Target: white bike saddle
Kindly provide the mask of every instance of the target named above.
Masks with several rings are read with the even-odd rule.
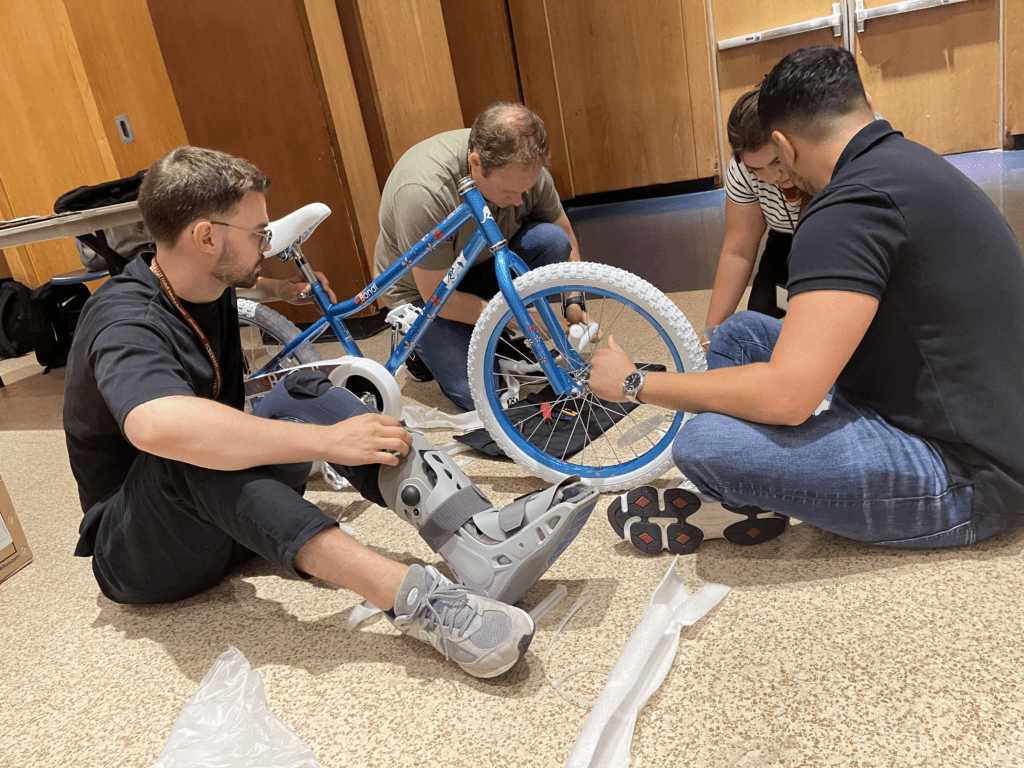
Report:
[[[318,225],[330,215],[331,210],[326,204],[315,202],[304,206],[283,217],[268,224],[267,228],[271,233],[271,242],[270,247],[264,254],[264,258],[278,255],[294,244],[304,242],[312,233]]]

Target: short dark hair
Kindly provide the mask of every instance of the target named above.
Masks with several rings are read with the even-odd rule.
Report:
[[[146,227],[156,243],[174,244],[184,229],[197,218],[230,214],[248,191],[265,193],[271,184],[269,178],[249,161],[215,150],[182,145],[156,160],[146,174],[140,187],[138,203]]]
[[[758,112],[765,134],[770,137],[774,130],[792,130],[819,141],[829,135],[831,119],[863,111],[870,113],[864,89],[853,54],[839,46],[816,46],[798,50],[788,55],[775,65],[761,86],[758,101]]]
[[[758,105],[759,87],[743,94],[735,103],[730,113],[727,123],[727,136],[735,156],[739,159],[740,152],[757,151],[768,143],[770,137],[762,127],[758,113]]]
[[[469,150],[477,152],[480,158],[482,171],[486,174],[512,164],[517,164],[527,167],[543,166],[548,167],[550,163],[550,149],[543,121],[538,115],[521,103],[497,102],[486,107],[475,119],[469,135]]]

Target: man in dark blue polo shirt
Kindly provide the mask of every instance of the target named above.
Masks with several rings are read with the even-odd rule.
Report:
[[[744,312],[722,324],[710,342],[707,374],[647,374],[638,398],[700,414],[683,427],[675,445],[676,462],[705,498],[728,505],[756,505],[857,540],[894,546],[931,547],[966,545],[1024,524],[1024,299],[1024,262],[1010,227],[986,195],[943,158],[904,137],[883,120],[875,120],[851,53],[835,46],[798,50],[777,64],[760,88],[759,114],[793,180],[815,196],[800,218],[789,259],[789,310],[785,323]],[[633,367],[614,347],[597,355],[591,385],[600,396],[612,399]],[[814,413],[831,393],[829,410]]]

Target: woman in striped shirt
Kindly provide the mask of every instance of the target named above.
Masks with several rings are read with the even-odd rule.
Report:
[[[777,286],[785,286],[788,278],[788,255],[797,219],[808,196],[796,188],[778,159],[773,145],[762,129],[757,112],[758,88],[744,94],[734,105],[727,123],[728,138],[733,151],[725,177],[726,205],[726,230],[702,341],[705,346],[718,325],[735,312],[754,268],[761,240],[767,229],[768,236],[746,309],[781,318],[785,313],[777,298]]]

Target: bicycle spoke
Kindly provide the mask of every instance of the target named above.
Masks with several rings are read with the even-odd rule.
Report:
[[[657,445],[648,427],[663,423],[664,415],[639,419],[637,414],[641,409],[645,412],[656,407],[649,404],[627,411],[617,404],[608,405],[588,390],[581,396],[557,395],[543,403],[550,408],[554,419],[561,420],[567,407],[576,412],[568,431],[565,449],[553,452],[552,444],[557,432],[556,425],[538,448],[559,461],[570,461],[569,447],[582,429],[584,437],[582,446],[572,458],[573,463],[606,466],[635,460]],[[662,361],[669,362],[671,355],[662,338],[656,334],[632,344],[622,344],[630,358],[638,362],[641,369]],[[599,327],[605,335],[614,332],[620,324],[626,329],[628,317],[626,304],[606,298],[593,302]],[[495,373],[495,388],[500,391],[506,385],[506,377],[516,379],[521,389],[550,384],[541,370],[535,373],[513,373]],[[501,372],[501,362],[536,364],[519,356],[496,352],[494,357]],[[590,365],[599,345],[593,343],[579,351],[585,367]],[[533,444],[547,420],[542,420],[522,434]],[[593,437],[599,415],[609,426],[597,429],[598,437]],[[652,351],[652,362],[638,361],[638,356],[645,355]],[[566,361],[571,373],[580,370]],[[630,320],[629,329],[638,325]],[[652,350],[660,344],[661,350]],[[555,356],[557,350],[548,350]]]
[[[536,368],[517,375],[510,371],[507,378],[489,376],[490,367],[533,357],[519,339],[514,342],[519,353],[505,348],[511,315],[506,299],[499,297],[486,309],[474,334],[474,348],[487,354],[477,358],[476,386],[499,394],[506,383],[520,388],[519,405],[534,404],[531,408],[501,410],[500,395],[478,402],[489,430],[507,454],[549,480],[559,473],[574,472],[590,479],[598,489],[614,490],[652,479],[665,470],[671,461],[671,441],[682,421],[669,411],[650,404],[624,405],[600,400],[586,385],[596,350],[603,348],[597,338],[576,348],[568,331],[556,344],[546,343],[559,368],[583,388],[577,395],[552,393],[547,375]],[[601,340],[613,336],[637,367],[676,372],[699,370],[702,362],[689,353],[697,339],[674,303],[635,277],[609,266],[569,264],[538,268],[514,280],[520,300],[531,309],[582,292],[587,296],[587,321],[598,324]],[[574,350],[572,355],[558,356],[555,349],[564,343]],[[537,398],[538,391],[548,393],[548,397]],[[495,387],[483,387],[493,380]]]

